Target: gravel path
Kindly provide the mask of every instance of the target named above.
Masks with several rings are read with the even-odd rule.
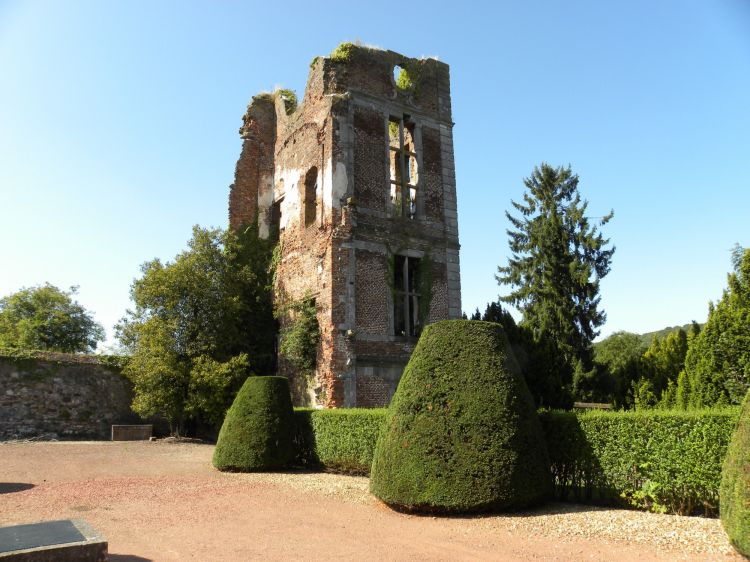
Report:
[[[83,517],[108,537],[113,561],[181,560],[318,559],[370,559],[623,560],[743,560],[732,549],[717,519],[693,518],[557,503],[526,512],[470,518],[415,516],[394,512],[368,494],[368,478],[319,473],[236,474],[216,472],[210,465],[213,446],[195,444],[78,442],[0,444],[0,525],[56,518]]]
[[[736,554],[729,542],[719,520],[699,517],[687,517],[564,503],[553,503],[537,509],[505,515],[493,515],[475,518],[462,518],[467,525],[488,529],[503,529],[525,537],[531,535],[566,540],[572,538],[603,538],[615,541],[622,541],[660,548],[702,554],[728,556],[731,560]],[[312,493],[323,494],[350,502],[364,504],[380,503],[369,493],[369,478],[320,473],[303,473],[299,474],[246,474],[241,476],[249,481],[273,483]]]

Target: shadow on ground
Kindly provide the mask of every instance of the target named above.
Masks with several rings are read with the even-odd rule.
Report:
[[[492,510],[466,513],[458,512],[445,512],[437,510],[420,510],[408,508],[401,506],[388,504],[374,497],[377,505],[394,512],[421,517],[431,518],[460,519],[509,518],[530,518],[551,515],[559,515],[573,513],[603,511],[616,508],[604,506],[599,506],[571,503],[549,502],[533,507],[528,507],[524,509],[513,509],[496,511]]]
[[[14,493],[17,492],[28,490],[34,487],[36,485],[29,483],[12,483],[0,482],[0,494]]]
[[[152,560],[147,558],[139,557],[141,556],[122,554],[109,554],[107,559],[111,562],[152,562]]]

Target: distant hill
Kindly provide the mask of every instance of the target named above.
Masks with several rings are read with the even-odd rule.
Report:
[[[636,334],[640,339],[644,347],[647,348],[651,343],[654,337],[662,338],[672,332],[682,329],[688,333],[692,325],[693,324],[689,323],[681,326],[677,326],[667,327],[660,330],[641,334]],[[594,343],[594,347],[601,343],[609,338],[604,338],[603,340]],[[698,325],[702,327],[703,323]]]
[[[655,336],[656,337],[662,338],[670,333],[681,329],[689,333],[692,325],[693,324],[689,323],[681,326],[677,326],[669,327],[656,331],[642,334],[638,334],[645,346],[649,346]],[[697,324],[702,328],[703,324]]]

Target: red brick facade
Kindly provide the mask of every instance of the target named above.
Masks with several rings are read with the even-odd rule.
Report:
[[[414,326],[461,315],[459,253],[448,65],[432,59],[410,59],[394,52],[353,46],[346,57],[317,58],[312,64],[305,93],[299,108],[288,110],[282,91],[256,96],[248,107],[241,130],[243,145],[229,199],[230,226],[237,228],[258,218],[261,236],[279,236],[280,251],[275,296],[278,304],[314,296],[321,333],[315,376],[310,380],[285,368],[292,381],[296,403],[320,406],[382,406],[389,402],[417,338],[396,334],[405,314]],[[400,292],[394,257],[406,255],[418,273],[404,274],[410,288]],[[402,91],[393,79],[395,65],[409,69],[413,86]],[[403,123],[399,146],[396,124]]]

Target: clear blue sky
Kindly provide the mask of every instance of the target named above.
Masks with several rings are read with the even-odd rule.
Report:
[[[413,56],[436,56],[451,65],[464,309],[469,313],[506,291],[493,280],[496,268],[508,255],[504,210],[523,193],[522,181],[540,161],[573,166],[593,217],[615,209],[615,217],[605,230],[617,247],[610,274],[602,283],[602,304],[609,317],[602,335],[621,329],[640,332],[706,318],[708,300],[721,297],[734,243],[750,246],[750,2],[745,0],[581,1],[361,3],[355,2],[287,2],[0,1],[0,295],[47,281],[62,287],[80,285],[79,299],[110,330],[129,305],[129,287],[143,262],[154,257],[169,259],[185,247],[192,225],[226,226],[228,189],[241,144],[237,132],[246,105],[254,93],[281,85],[303,91],[310,60],[347,40],[359,40]]]

